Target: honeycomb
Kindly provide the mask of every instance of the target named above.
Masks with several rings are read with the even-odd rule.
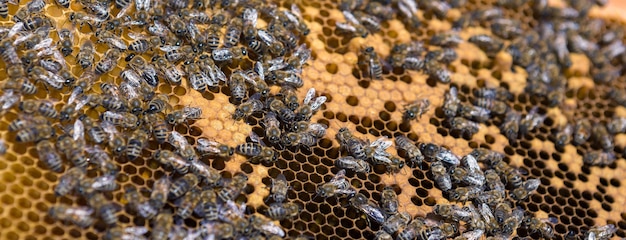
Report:
[[[278,151],[279,157],[275,163],[253,164],[236,154],[230,159],[210,159],[210,166],[220,171],[224,178],[230,178],[239,171],[249,176],[244,193],[238,197],[237,202],[246,202],[246,214],[263,213],[269,207],[265,200],[272,180],[282,173],[290,184],[288,199],[302,206],[302,210],[296,217],[278,222],[290,237],[313,236],[317,239],[373,238],[379,226],[371,225],[343,199],[324,199],[315,197],[317,186],[330,180],[338,172],[333,161],[342,155],[339,144],[334,138],[341,127],[348,127],[358,137],[372,141],[381,136],[393,137],[402,134],[414,141],[445,146],[458,156],[465,156],[478,147],[504,153],[506,162],[533,178],[540,179],[541,184],[531,196],[518,205],[539,217],[559,219],[554,228],[556,240],[583,233],[593,226],[612,224],[618,227],[615,237],[626,238],[626,213],[620,176],[626,169],[623,159],[626,146],[626,136],[620,133],[614,138],[617,160],[605,167],[583,165],[583,154],[599,148],[590,144],[556,147],[554,136],[566,123],[582,118],[604,123],[614,117],[626,117],[626,110],[607,96],[610,89],[625,89],[623,75],[606,85],[594,82],[589,68],[590,60],[582,54],[571,53],[573,65],[564,72],[568,82],[565,98],[559,107],[549,107],[543,99],[525,92],[527,73],[521,68],[512,66],[512,56],[502,51],[491,57],[472,44],[463,41],[456,49],[459,57],[448,66],[453,72],[450,84],[441,84],[419,71],[383,71],[383,81],[369,80],[356,66],[359,59],[359,53],[364,46],[374,46],[379,56],[388,56],[394,43],[404,43],[414,40],[427,41],[433,34],[449,30],[463,12],[494,7],[496,0],[468,0],[462,8],[452,8],[443,20],[430,13],[417,15],[423,24],[416,30],[408,30],[398,18],[382,21],[380,32],[369,34],[366,38],[348,37],[335,28],[337,22],[343,22],[344,18],[337,0],[296,1],[311,32],[302,40],[312,51],[313,57],[302,70],[303,89],[315,88],[319,94],[327,97],[327,101],[311,121],[329,125],[326,136],[311,148],[286,148]],[[15,106],[3,115],[0,129],[8,149],[0,164],[0,200],[4,206],[0,210],[0,239],[101,239],[107,227],[101,221],[84,229],[69,223],[52,219],[48,214],[49,206],[59,203],[77,206],[87,204],[85,199],[74,195],[56,197],[53,190],[62,174],[48,170],[40,161],[34,144],[15,143],[16,134],[6,130],[9,123],[20,117]],[[173,128],[193,144],[202,136],[232,146],[246,142],[251,131],[264,136],[260,115],[254,114],[245,121],[234,121],[231,117],[237,107],[232,100],[227,85],[202,93],[192,90],[185,81],[179,86],[160,83],[156,92],[167,94],[175,110],[185,106],[203,108],[202,118]],[[507,104],[512,108],[525,114],[535,106],[547,117],[539,127],[514,141],[509,141],[498,128],[504,119],[493,118],[482,124],[480,130],[471,136],[452,131],[441,109],[444,94],[452,86],[458,88],[460,101],[470,104],[473,91],[481,87],[504,87],[515,95]],[[413,216],[427,216],[434,205],[448,202],[434,182],[427,167],[423,169],[406,167],[391,175],[383,167],[376,166],[371,173],[347,174],[351,186],[371,200],[378,201],[384,186],[392,186],[398,195],[401,211],[406,211]],[[121,173],[116,180],[118,187],[113,191],[105,193],[106,198],[121,205],[128,203],[124,193],[125,187],[130,186],[149,191],[157,178],[170,174],[151,157],[156,150],[172,148],[151,139],[140,157],[132,161],[123,158],[115,159]],[[432,107],[419,120],[409,123],[402,121],[403,105],[425,97]],[[532,8],[524,6],[518,9],[504,9],[504,16],[522,21],[524,29],[539,26]],[[44,11],[58,24],[69,24],[66,18],[70,12],[82,11],[82,5],[73,1],[68,9],[49,3]],[[60,111],[72,91],[66,87],[60,92],[52,89],[45,91],[41,85],[38,93],[23,99],[52,99],[56,101],[55,108]],[[122,210],[117,213],[119,226],[151,226],[151,222]],[[594,8],[589,17],[606,19],[601,32],[624,28],[624,23],[617,19],[605,16],[601,10]],[[97,83],[111,81],[120,84],[119,75],[127,63],[122,60],[110,73],[100,77]],[[489,26],[472,26],[459,32],[462,39],[481,33],[490,34]],[[77,43],[87,39],[97,42],[88,27],[84,26],[76,31]],[[79,77],[83,70],[74,64],[76,57],[69,55],[66,59],[74,75]],[[179,223],[193,229],[201,225],[200,219],[191,218]],[[517,230],[518,237],[539,237],[523,230]],[[105,44],[97,44],[98,60],[106,49]],[[21,6],[9,5],[9,16],[13,16]],[[99,111],[90,109],[85,114],[98,119]],[[276,2],[288,9],[291,1]],[[87,177],[96,177],[96,171],[87,171]],[[307,91],[299,90],[298,95],[302,100]],[[242,66],[228,66],[230,72]],[[102,92],[95,83],[93,92]],[[7,69],[3,61],[0,68]]]

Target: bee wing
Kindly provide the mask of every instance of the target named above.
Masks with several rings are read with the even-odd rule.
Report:
[[[314,98],[315,94],[315,90],[314,88],[310,88],[307,92],[307,93],[303,101],[304,106],[305,105],[308,105],[313,98]]]
[[[484,233],[484,229],[477,229],[470,231],[466,231],[460,236],[468,240],[476,240],[480,239],[480,238]]]
[[[462,160],[465,166],[472,172],[481,172],[480,166],[479,166],[476,158],[472,155],[469,154],[462,158]]]
[[[262,62],[260,61],[256,61],[254,67],[254,71],[261,79],[265,79],[265,74]]]
[[[243,18],[244,22],[246,22],[252,25],[252,26],[256,26],[258,17],[258,12],[256,9],[252,8],[246,8],[243,13]]]
[[[115,182],[115,180],[116,176],[112,174],[108,175],[106,175],[95,178],[92,184],[92,188],[97,189],[99,189],[107,185]]]
[[[347,21],[351,23],[356,25],[360,25],[360,23],[357,19],[351,12],[347,11],[342,11],[344,16]]]
[[[76,119],[73,126],[73,130],[72,137],[74,141],[80,141],[84,140],[84,127],[83,123],[80,119]]]
[[[302,18],[301,10],[300,9],[297,5],[298,4],[292,4],[291,7],[291,12],[296,16],[299,18]]]
[[[263,146],[265,146],[264,142],[260,139],[260,138],[255,132],[251,131],[249,136],[252,141],[259,144]]]
[[[171,143],[176,147],[181,148],[189,144],[185,138],[184,136],[183,136],[179,133],[175,131],[172,131],[169,136],[168,138]]]
[[[540,180],[538,179],[529,179],[525,181],[523,185],[524,189],[530,192],[536,190],[540,184]]]
[[[483,203],[478,210],[485,221],[486,222],[491,222],[495,221],[495,218],[491,210],[487,204],[485,203]]]
[[[22,22],[18,22],[13,25],[13,26],[9,31],[6,37],[6,39],[12,38],[14,35],[21,31],[22,31],[24,23]]]
[[[67,210],[69,214],[73,214],[78,216],[82,218],[86,217],[90,217],[93,214],[94,210],[93,208],[84,206],[85,207],[76,207],[68,208],[68,210]]]
[[[271,34],[264,30],[259,30],[258,29],[257,34],[259,37],[265,44],[270,45],[274,42],[276,41],[274,37]]]
[[[16,94],[15,94],[13,90],[5,90],[5,93],[0,97],[1,109],[4,110],[10,109],[13,105],[14,105],[20,100],[20,96]]]
[[[287,182],[285,181],[287,181],[285,175],[281,173],[282,174],[277,175],[276,180],[281,181]]]
[[[149,230],[145,227],[141,226],[138,226],[134,227],[128,227],[124,228],[124,232],[128,234],[130,234],[136,237],[146,234],[148,231]]]
[[[297,25],[298,23],[299,25],[299,19],[298,19],[299,17],[291,12],[289,11],[284,10],[283,13],[287,16],[288,20]],[[294,5],[295,4],[292,4],[292,8]]]
[[[337,173],[329,182],[329,183],[333,183],[343,180],[345,177],[345,173],[347,172],[343,169],[341,169],[341,170],[337,172]]]
[[[190,118],[195,115],[202,115],[202,111],[200,108],[194,107],[189,107],[187,106],[183,108],[183,114],[185,118]]]
[[[416,1],[412,0],[404,0],[400,1],[399,5],[403,5],[406,10],[408,11],[407,17],[410,16],[411,16],[417,12],[418,10],[418,6]]]
[[[107,111],[103,113],[103,117],[106,119],[114,119],[123,120],[124,118],[124,116],[118,113],[111,111]],[[105,122],[109,122],[107,121],[102,121]]]
[[[347,23],[336,22],[336,27],[342,30],[350,32],[356,32],[356,28],[353,26]]]
[[[289,64],[286,62],[285,62],[283,57],[281,57],[274,59],[277,61],[273,61],[268,69],[268,72],[270,72],[283,69],[287,67]]]
[[[318,96],[310,106],[312,111],[316,111],[326,102],[327,98],[326,96]]]
[[[268,220],[266,223],[261,226],[261,229],[265,232],[270,233],[276,235],[280,237],[284,237],[285,236],[285,232],[284,231],[281,227],[277,225],[273,222]]]

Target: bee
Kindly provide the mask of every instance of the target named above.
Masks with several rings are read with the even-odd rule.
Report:
[[[472,214],[471,210],[468,208],[458,206],[460,205],[452,204],[436,204],[433,208],[433,213],[442,217],[446,219],[448,219],[456,221],[465,221],[467,222],[471,220]]]
[[[99,215],[103,222],[109,226],[112,226],[116,224],[118,220],[116,213],[118,209],[115,204],[106,199],[103,194],[99,193],[92,196],[88,198],[88,203],[95,211]]]
[[[90,162],[96,165],[101,172],[105,174],[111,175],[115,175],[118,171],[116,164],[112,160],[108,153],[106,152],[98,146],[90,147],[84,149],[89,153],[88,157]]]
[[[246,80],[244,76],[244,73],[240,70],[235,70],[231,75],[228,85],[230,89],[232,97],[236,103],[240,103],[245,97],[247,93],[247,89]]]
[[[143,149],[146,145],[148,140],[148,135],[145,130],[141,129],[137,129],[132,133],[128,139],[127,145],[125,150],[126,156],[129,160],[133,161],[135,159],[140,156]]]
[[[478,211],[482,217],[484,221],[485,227],[485,231],[488,233],[494,234],[494,235],[499,232],[500,228],[499,224],[498,223],[495,218],[491,209],[487,204],[483,203],[482,203],[478,209]]]
[[[519,132],[523,134],[527,134],[535,128],[542,122],[543,122],[546,117],[547,116],[540,116],[537,112],[538,108],[537,107],[533,107],[526,115],[523,119],[520,120],[519,127]]]
[[[207,185],[212,186],[217,184],[221,178],[219,171],[209,166],[198,160],[192,160],[189,167],[190,171],[195,174],[201,177]]]
[[[10,131],[16,131],[28,128],[34,127],[38,125],[48,125],[50,124],[48,120],[44,117],[40,116],[30,116],[26,115],[18,118],[14,120],[9,124],[8,129]]]
[[[31,127],[20,130],[16,133],[16,141],[25,143],[30,142],[36,142],[44,139],[48,139],[54,136],[55,133],[53,128],[49,125],[39,125]]]
[[[349,182],[345,178],[345,170],[342,169],[328,182],[318,186],[316,192],[316,196],[319,196],[325,198],[336,196],[353,196],[356,192],[351,186]]]
[[[121,52],[117,49],[113,48],[108,50],[107,50],[101,59],[96,63],[95,68],[95,73],[99,75],[101,75],[109,72],[116,66],[121,54]]]
[[[336,137],[340,144],[342,148],[347,150],[350,155],[357,159],[362,159],[362,160],[366,159],[370,149],[366,142],[353,136],[351,132],[350,132],[348,128],[342,127],[336,135]]]
[[[219,48],[214,50],[212,56],[213,56],[213,60],[221,62],[225,61],[229,61],[234,59],[237,60],[242,58],[247,55],[247,51],[245,47],[237,48],[239,47],[234,47],[232,48]]]
[[[576,123],[574,127],[573,135],[573,139],[572,140],[574,144],[580,145],[584,143],[591,137],[592,133],[592,127],[590,121],[587,119],[581,119],[576,122]]]
[[[469,38],[468,41],[469,42],[474,44],[486,53],[488,57],[495,57],[496,54],[502,49],[504,45],[503,41],[494,37],[484,34],[477,34],[479,35],[474,35]]]
[[[610,151],[613,147],[613,139],[612,135],[609,135],[607,128],[602,124],[595,124],[592,128],[592,139],[597,143],[606,151]]]
[[[188,182],[185,181],[186,178],[191,179],[188,181],[193,181],[193,177],[184,177],[188,175],[186,175],[176,181],[181,181],[175,185],[177,186],[173,185],[169,177],[163,177],[155,181],[152,187],[152,192],[150,196],[150,199],[153,204],[155,208],[160,209],[166,202],[170,194],[181,195],[185,193],[169,193],[172,191],[180,191]]]
[[[441,235],[441,231],[437,228],[433,229],[427,226],[424,219],[420,217],[414,219],[405,227],[399,232],[396,239],[400,240],[419,239],[440,239],[445,237]]]
[[[458,187],[452,190],[451,190],[449,198],[453,201],[465,202],[468,200],[474,199],[475,198],[483,191],[481,186],[470,186],[466,187]]]
[[[459,33],[448,31],[450,32],[444,32],[433,35],[430,39],[429,43],[432,45],[443,47],[451,47],[453,48],[457,46],[461,43],[464,42],[462,38],[457,34]]]
[[[345,156],[347,157],[342,157],[335,160],[335,165],[339,168],[353,171],[357,173],[369,173],[371,170],[369,163],[361,159],[357,159],[351,156]]]
[[[407,212],[399,212],[401,213],[396,213],[392,215],[388,215],[390,216],[383,222],[382,227],[387,233],[392,234],[393,234],[402,228],[406,227],[409,222],[412,218],[410,214]]]
[[[459,116],[475,121],[481,123],[487,121],[490,117],[491,110],[482,107],[476,106],[469,104],[460,104],[460,109],[459,107],[458,112]]]
[[[425,56],[425,61],[437,61],[444,64],[449,64],[456,60],[458,56],[455,50],[451,48],[442,48],[444,49],[436,50],[432,50],[427,52]]]
[[[65,81],[61,76],[55,73],[49,71],[39,66],[35,66],[31,68],[31,72],[29,74],[30,78],[34,80],[36,82],[40,81],[44,82],[47,86],[51,87],[57,90],[61,90],[63,88]]]
[[[202,191],[199,203],[195,210],[196,214],[208,220],[213,221],[217,220],[219,216],[219,212],[217,200],[217,196],[215,192],[212,188],[207,188]]]
[[[605,166],[613,164],[614,161],[615,163],[616,158],[615,154],[611,151],[608,151],[597,150],[593,151],[586,152],[583,158],[583,162],[589,165],[596,166]]]
[[[198,59],[197,64],[200,69],[209,77],[205,79],[207,81],[206,84],[211,87],[218,86],[219,82],[227,82],[228,80],[226,76],[220,67],[216,66],[214,62],[209,55],[203,54]],[[251,82],[248,78],[245,78],[245,80]]]
[[[129,113],[121,112],[105,111],[101,116],[101,120],[107,122],[108,122],[116,126],[121,126],[125,128],[128,128],[133,129],[139,126],[140,124],[141,123],[136,115]]]
[[[73,40],[73,32],[68,29],[64,28],[57,31],[58,37],[59,37],[58,48],[61,53],[65,56],[71,55],[73,51],[73,45],[74,47]]]
[[[176,209],[175,215],[181,218],[182,219],[186,219],[190,217],[198,203],[200,200],[200,193],[199,191],[191,190],[186,193],[178,204],[178,206]]]
[[[158,215],[153,223],[151,235],[151,239],[158,240],[163,240],[168,239],[168,237],[172,228],[173,222],[173,217],[171,212],[166,210],[167,211],[162,212]]]
[[[442,83],[449,83],[451,80],[451,75],[450,71],[446,68],[446,66],[436,61],[424,61],[423,67],[425,71],[429,76],[429,77],[438,81]],[[420,70],[423,68],[420,66],[415,70]],[[420,65],[422,64],[420,63],[416,63]],[[408,69],[412,69],[414,68],[410,68]]]
[[[139,205],[143,198],[136,187],[132,185],[126,185],[124,188],[124,199],[125,199],[127,203],[126,205],[127,209],[133,212],[137,212],[139,208]]]
[[[485,87],[477,89],[473,92],[476,97],[480,98],[489,99],[493,99],[501,101],[506,101],[512,98],[513,97],[511,93],[506,89],[501,87],[493,88],[488,88]]]
[[[540,233],[542,237],[549,239],[553,238],[554,236],[554,231],[553,227],[547,222],[556,223],[558,220],[554,218],[546,219],[541,219],[534,217],[527,216],[523,221],[523,226],[527,229],[528,229],[531,234],[534,233]]]
[[[165,142],[167,140],[168,134],[171,131],[169,126],[162,116],[158,114],[146,114],[145,117],[145,122],[149,124],[150,128],[155,140],[159,143],[161,144]]]
[[[193,62],[185,62],[185,71],[187,72],[189,84],[191,87],[193,89],[200,92],[204,92],[206,90],[207,84],[207,83],[212,81],[209,76],[208,76],[202,71],[201,70],[197,64]]]
[[[451,178],[455,183],[459,183],[462,182],[471,185],[477,186],[481,186],[485,183],[485,178],[482,172],[478,172],[469,170],[461,167],[455,166],[453,166],[449,171]]]
[[[177,153],[187,161],[197,160],[198,158],[194,148],[189,144],[186,138],[179,133],[175,131],[171,131],[169,136],[168,138],[168,142],[177,149]]]
[[[200,119],[202,115],[202,109],[201,109],[197,107],[187,107],[187,106],[183,108],[183,109],[172,112],[166,115],[166,118],[169,124],[180,124],[187,121],[188,120],[193,120]]]
[[[536,179],[529,179],[525,181],[524,181],[521,186],[516,188],[512,190],[511,195],[512,198],[519,201],[526,199],[529,195],[537,189],[540,184],[540,180]]]
[[[421,116],[429,110],[430,106],[430,102],[431,101],[426,98],[422,98],[424,99],[419,99],[404,106],[403,120],[408,121],[421,118]]]
[[[391,235],[384,230],[378,230],[375,235],[374,238],[376,240],[393,240],[393,239],[392,235]]]
[[[272,179],[271,187],[270,190],[271,194],[268,196],[271,198],[277,203],[281,203],[285,201],[287,197],[287,193],[290,187],[287,181],[285,176],[281,173],[274,179]]]
[[[54,108],[53,102],[46,100],[39,100],[30,99],[20,102],[19,108],[23,113],[30,114],[37,113],[43,116],[49,118],[57,118],[59,114]]]
[[[470,231],[468,230],[464,231],[461,235],[454,238],[454,240],[476,240],[480,239],[483,235],[484,234],[484,230],[482,229],[475,229]]]
[[[226,29],[226,32],[224,38],[224,45],[226,48],[230,48],[235,46],[239,43],[240,37],[242,33],[243,23],[242,19],[237,17],[232,19]]]
[[[188,173],[189,163],[179,155],[171,151],[167,150],[158,150],[153,154],[153,158],[161,164],[165,165],[170,166],[178,172],[179,173],[184,174]]]
[[[450,238],[458,234],[459,233],[458,228],[458,223],[454,222],[442,222],[437,226],[440,230],[442,235],[445,237]]]
[[[375,221],[376,223],[381,224],[386,221],[386,217],[382,210],[374,203],[370,200],[364,195],[358,192],[355,196],[350,199],[350,206],[354,207],[357,210],[361,212],[371,219]]]
[[[68,194],[77,187],[80,182],[80,180],[84,178],[85,174],[84,169],[78,167],[74,167],[67,170],[66,173],[61,176],[59,180],[59,184],[54,188],[55,196],[64,196]]]
[[[285,233],[283,229],[278,225],[277,225],[272,221],[266,217],[258,213],[254,213],[249,219],[250,227],[266,235],[267,236],[273,236],[273,235],[277,236],[281,238],[285,236]]]
[[[503,182],[501,181],[500,177],[496,171],[492,169],[488,169],[490,170],[485,171],[485,181],[487,185],[487,187],[491,190],[499,191],[503,191],[505,190],[505,186]]]
[[[245,156],[250,157],[249,161],[256,163],[263,161],[263,162],[270,163],[277,161],[277,156],[273,149],[268,147],[260,140],[260,137],[253,132],[251,132],[250,137],[253,142],[249,142],[239,145],[235,147],[235,153]]]
[[[266,215],[271,218],[275,220],[279,220],[280,221],[285,219],[290,218],[296,217],[299,214],[300,210],[300,206],[295,203],[283,203],[278,202],[271,204],[268,209]]]
[[[272,71],[267,75],[266,76],[266,81],[273,84],[284,86],[290,86],[295,88],[299,88],[303,86],[303,81],[300,76],[298,76],[297,72],[294,70],[275,70],[277,71]]]
[[[343,10],[342,12],[347,22],[338,22],[336,23],[336,27],[341,31],[353,34],[356,36],[360,36],[361,38],[365,38],[369,35],[369,31],[366,27],[361,24],[359,20],[352,14],[352,12]]]
[[[270,98],[268,99],[267,100],[267,104],[269,108],[272,112],[276,113],[279,119],[285,123],[289,123],[293,122],[296,118],[296,114],[283,103],[284,102],[277,98]]]
[[[286,50],[285,49],[284,45],[278,40],[274,37],[274,35],[267,31],[260,29],[262,30],[258,30],[257,34],[259,38],[263,44],[257,46],[255,52],[259,53],[266,49],[270,51],[268,52],[274,56],[282,56],[284,55]]]
[[[264,107],[264,103],[259,100],[260,95],[256,95],[251,96],[246,102],[244,102],[238,106],[233,115],[233,119],[237,120],[237,121],[248,117],[254,113],[262,111]]]
[[[484,108],[491,111],[493,113],[500,115],[504,114],[508,109],[508,107],[506,103],[505,102],[494,99],[486,98],[475,98],[477,99],[473,99],[472,103],[476,106]]]
[[[381,80],[383,72],[382,68],[383,68],[378,56],[373,47],[366,47],[361,53],[361,59],[359,65],[363,66],[364,69],[367,69],[367,76],[371,79]]]
[[[134,70],[135,70],[150,87],[157,87],[159,82],[156,67],[149,63],[144,59],[141,57],[135,57],[128,65]],[[151,95],[154,91],[151,88]]]
[[[92,225],[95,221],[91,216],[95,210],[89,207],[72,207],[68,205],[64,204],[57,204],[49,208],[48,215],[54,219],[71,222],[76,225],[82,228],[86,228]]]
[[[388,215],[392,215],[398,213],[399,202],[398,201],[397,195],[391,186],[386,186],[383,190],[381,194],[381,198],[380,205],[384,213]],[[407,221],[408,224],[408,221],[410,218]]]
[[[502,233],[506,236],[510,236],[516,228],[520,227],[524,217],[524,211],[518,208],[514,210],[503,220],[502,225]],[[499,205],[504,205],[508,206],[508,204],[502,203]],[[496,208],[496,212],[498,212],[498,208]]]
[[[94,57],[95,49],[93,44],[90,40],[86,40],[81,46],[78,54],[76,57],[76,62],[84,69],[85,69],[92,66],[94,61]]]
[[[227,145],[211,140],[204,138],[200,138],[198,139],[197,140],[197,144],[196,149],[200,154],[205,155],[209,155],[221,157],[226,158],[228,158],[233,155],[235,149]]]
[[[18,78],[13,78],[15,79],[10,78],[5,81],[5,82],[2,86],[3,90],[7,91],[10,90],[18,92],[27,95],[32,95],[37,93],[38,89],[37,87],[26,78],[22,77]],[[8,75],[11,76],[11,73],[9,69]],[[9,67],[10,70],[13,67]],[[19,65],[15,65],[13,66],[17,66]]]
[[[596,226],[595,226],[591,228],[585,233],[584,238],[587,239],[609,239],[617,232],[617,228],[612,224],[606,224],[608,225]]]
[[[57,149],[62,150],[65,154],[67,159],[68,159],[72,162],[74,166],[78,167],[83,168],[87,167],[88,161],[87,157],[85,156],[83,147],[84,141],[77,141],[73,139],[67,135],[62,135],[57,141]]]
[[[463,134],[467,134],[471,136],[477,133],[480,129],[480,125],[477,123],[473,121],[460,117],[455,117],[450,120],[451,130],[458,131],[462,133]]]
[[[447,171],[447,170],[444,165],[440,162],[435,162],[431,164],[431,174],[432,174],[435,181],[441,190],[444,192],[448,191],[452,189],[452,183],[451,178]]]
[[[247,184],[248,178],[244,173],[236,173],[230,180],[230,182],[219,191],[218,191],[217,195],[220,200],[225,203],[233,200],[238,196],[239,196]]]
[[[418,1],[419,4],[422,5],[431,12],[439,19],[445,19],[450,8],[451,8],[448,2],[444,1]]]
[[[180,85],[182,80],[183,75],[185,75],[185,73],[175,65],[172,64],[163,57],[162,56],[158,56],[155,58],[153,58],[153,61],[160,72],[170,84],[176,85]]]
[[[199,180],[195,174],[187,174],[183,176],[174,181],[170,186],[168,196],[169,199],[178,199],[198,184]]]
[[[103,238],[104,240],[125,239],[136,239],[138,240],[145,239],[144,235],[149,231],[146,227],[127,227],[123,228],[119,227],[112,227],[107,230],[104,234]]]
[[[514,141],[517,139],[519,131],[520,120],[521,118],[520,114],[514,111],[508,111],[505,117],[505,119],[503,123],[500,127],[501,132],[507,137],[509,141]]]
[[[327,100],[326,96],[315,97],[315,88],[310,88],[307,93],[303,101],[303,103],[296,111],[296,120],[301,121],[308,121],[311,117],[311,116],[315,114],[326,101]]]
[[[187,59],[193,52],[193,50],[191,46],[187,45],[184,46],[172,48],[165,52],[164,56],[166,60],[170,63],[175,64],[182,60]]]
[[[277,144],[280,142],[281,138],[281,134],[280,123],[276,117],[276,114],[273,112],[269,112],[265,114],[265,115],[262,122],[265,129],[265,137],[271,142],[269,143]]]

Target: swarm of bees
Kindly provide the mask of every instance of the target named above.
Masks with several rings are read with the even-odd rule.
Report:
[[[235,154],[246,157],[250,164],[273,165],[281,158],[280,150],[311,151],[326,134],[329,125],[311,121],[327,101],[327,95],[309,87],[303,100],[297,97],[306,80],[300,76],[312,54],[303,38],[310,32],[296,3],[285,8],[262,0],[243,1],[157,0],[76,1],[82,11],[66,13],[68,22],[57,22],[43,12],[49,3],[69,9],[70,0],[34,0],[22,5],[11,19],[12,24],[0,26],[0,56],[6,67],[6,79],[1,83],[0,115],[14,110],[18,117],[7,126],[15,142],[32,145],[43,167],[61,175],[54,187],[55,196],[82,199],[82,206],[59,203],[49,208],[49,217],[84,229],[103,223],[103,239],[275,239],[293,237],[277,222],[297,218],[304,206],[289,198],[290,184],[282,172],[270,180],[267,209],[251,214],[242,200],[249,180],[245,172],[227,173],[210,166],[214,159],[228,160]],[[554,238],[555,218],[542,219],[518,206],[540,188],[541,180],[525,177],[524,171],[508,164],[501,153],[481,148],[460,157],[447,148],[399,134],[380,137],[373,141],[357,136],[347,127],[341,127],[335,136],[341,153],[334,161],[335,175],[318,185],[311,199],[325,201],[340,200],[364,217],[371,228],[378,227],[375,239],[508,239],[521,229],[536,237]],[[460,44],[473,44],[492,60],[502,51],[511,54],[514,68],[522,68],[529,74],[526,92],[551,108],[562,105],[568,81],[562,74],[573,64],[569,53],[582,53],[591,59],[593,79],[597,84],[608,84],[619,78],[623,69],[616,64],[626,62],[626,48],[622,43],[623,30],[598,32],[605,23],[583,19],[593,4],[602,5],[603,1],[569,1],[570,7],[555,8],[538,1],[501,1],[494,8],[469,11],[452,22],[452,30],[434,33],[430,38],[392,44],[389,56],[381,56],[372,45],[360,48],[356,68],[365,80],[385,80],[389,72],[420,71],[437,84],[454,84],[450,64],[458,60],[456,49]],[[521,110],[511,107],[514,96],[504,87],[480,87],[469,97],[460,97],[457,85],[451,85],[442,97],[442,106],[431,106],[431,99],[421,98],[405,104],[401,121],[408,124],[432,110],[441,110],[450,131],[470,139],[486,124],[495,124],[511,143],[530,134],[547,121],[546,110],[538,107]],[[337,30],[349,38],[377,35],[385,21],[397,18],[410,30],[419,30],[425,15],[449,22],[447,11],[465,5],[464,1],[431,1],[427,0],[369,1],[341,0],[337,5],[346,20],[335,22]],[[158,91],[162,85],[183,86],[200,93],[227,92],[236,107],[231,119],[246,122],[257,117],[263,130],[250,132],[248,142],[231,146],[203,137],[192,140],[175,130],[177,126],[187,126],[209,114],[199,107],[171,105],[169,96]],[[416,217],[402,210],[395,187],[386,185],[376,197],[358,191],[348,179],[354,174],[368,175],[381,166],[391,175],[404,171],[423,171],[451,203],[434,205],[430,214]],[[603,123],[583,118],[568,122],[553,135],[556,147],[589,144],[596,150],[585,152],[583,160],[586,165],[609,166],[617,160],[613,137],[626,132],[626,118],[616,116]],[[156,163],[165,174],[151,182],[150,188],[123,186],[124,205],[111,195],[125,174],[118,164],[122,161]],[[522,29],[519,21],[506,18],[503,9],[516,7],[530,3],[540,21],[536,28]],[[592,227],[572,239],[608,239],[618,230],[614,224]],[[149,221],[150,227],[120,225],[120,211]],[[490,25],[491,34],[475,34],[464,39],[460,33],[463,28]],[[611,89],[606,96],[618,105],[626,106],[623,89]],[[38,95],[69,94],[67,101],[43,99]],[[7,4],[14,1],[0,1],[0,17],[9,18]],[[103,80],[118,67],[122,68],[116,80]],[[202,220],[194,228],[184,224],[190,218]],[[160,146],[150,156],[143,152],[152,145]],[[0,155],[8,151],[5,141],[0,140]],[[80,66],[78,77],[70,69],[71,63]],[[395,143],[399,156],[387,151]],[[89,37],[74,38],[86,30]],[[261,28],[258,20],[268,23]]]

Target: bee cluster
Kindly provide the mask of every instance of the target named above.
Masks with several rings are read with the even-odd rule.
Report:
[[[41,166],[55,175],[45,221],[91,229],[99,236],[87,234],[87,238],[122,239],[255,239],[302,238],[322,232],[317,238],[342,237],[388,239],[507,239],[517,235],[546,238],[607,239],[616,234],[623,237],[623,222],[591,227],[565,227],[556,209],[537,205],[536,201],[555,202],[552,197],[536,200],[551,183],[540,174],[553,175],[538,162],[529,175],[526,166],[513,166],[509,155],[522,154],[511,149],[540,132],[562,153],[565,147],[575,145],[587,170],[589,166],[614,166],[626,153],[615,139],[626,132],[626,118],[619,116],[575,113],[555,128],[550,109],[567,107],[569,97],[591,93],[573,93],[569,79],[583,74],[572,69],[578,56],[590,58],[589,74],[597,86],[608,87],[623,81],[621,65],[626,61],[623,29],[587,16],[591,8],[606,2],[587,0],[566,1],[566,7],[553,7],[545,1],[401,0],[396,1],[344,0],[330,4],[298,2],[172,0],[56,1],[33,0],[27,3],[0,0],[0,16],[12,21],[0,27],[0,52],[7,74],[1,85],[0,114],[8,119],[8,142],[0,141],[0,153],[12,156],[18,143],[32,148]],[[346,122],[342,109],[328,108],[337,89],[310,84],[305,67],[314,55],[312,40],[336,33],[343,44],[392,34],[385,29],[399,23],[412,33],[408,41],[367,42],[357,49],[351,68],[361,87],[395,83],[400,75],[424,74],[427,86],[443,86],[441,101],[422,96],[405,104],[398,125],[391,118],[395,102],[372,124],[371,118],[349,115],[358,132],[379,137],[374,142],[356,135],[347,126],[336,127],[331,118]],[[191,131],[204,131],[192,125],[218,110],[203,106],[177,106],[178,96],[192,91],[208,99],[221,92],[228,96],[234,110],[229,119],[255,126],[247,142],[226,144]],[[467,63],[463,52],[470,46],[480,51],[490,68],[508,54],[512,63],[505,71],[525,73],[525,91],[514,93],[503,75],[493,74],[501,85],[479,83],[471,90],[455,74],[464,64],[475,77],[482,63]],[[471,154],[457,155],[453,149],[422,139],[413,127],[434,109],[430,124],[447,129],[437,133],[470,140]],[[493,125],[512,146],[501,153],[472,141]],[[257,184],[258,170],[269,169],[263,181],[270,191],[263,204],[248,205],[252,186]],[[598,88],[611,109],[626,105],[622,87]],[[409,191],[396,186],[419,184],[430,190],[434,185],[444,197],[428,202],[430,192],[416,190],[410,200],[404,199]],[[330,8],[346,20],[324,22],[299,10],[302,6],[322,9],[319,15],[327,17]],[[224,168],[240,155],[246,158],[239,171]],[[56,8],[67,21],[46,15],[49,8]],[[408,203],[427,210],[418,214],[404,210]],[[449,24],[449,30],[433,30],[431,21]],[[337,148],[326,136],[327,130],[336,132]],[[389,176],[409,180],[395,185],[386,180]],[[516,9],[533,20],[514,18]],[[533,106],[520,107],[518,103],[527,97]],[[598,215],[594,212],[578,213],[571,223],[583,215]],[[138,171],[128,165],[143,166],[149,173]],[[311,19],[323,26],[309,29]],[[538,216],[538,209],[548,213],[548,219]],[[13,14],[7,4],[20,5]],[[63,230],[52,229],[52,234],[63,235]],[[300,98],[301,87],[309,90]],[[315,59],[316,65],[329,59]],[[553,196],[562,192],[546,190]],[[171,88],[183,91],[172,95]],[[0,161],[0,172],[7,165]]]

